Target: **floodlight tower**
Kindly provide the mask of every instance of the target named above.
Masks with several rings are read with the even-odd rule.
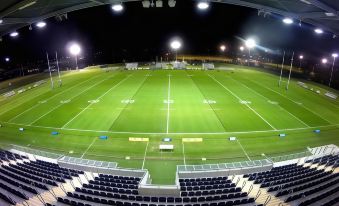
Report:
[[[332,65],[330,79],[329,84],[329,88],[331,86],[331,82],[332,80],[334,67],[336,58],[338,57],[338,54],[337,53],[333,53],[332,55],[333,59],[333,64]]]
[[[182,45],[181,41],[177,40],[173,40],[170,44],[170,47],[175,51],[176,59],[176,63],[177,61],[177,52],[181,47]]]
[[[71,53],[74,57],[75,55],[76,70],[78,70],[77,56],[79,55],[81,51],[81,47],[76,43],[72,43],[74,44],[70,45],[69,49],[70,55]]]

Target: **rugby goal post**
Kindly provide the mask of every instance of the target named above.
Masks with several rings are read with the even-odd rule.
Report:
[[[125,68],[128,70],[137,70],[138,68],[138,63],[134,62],[135,63],[127,63],[125,64]]]

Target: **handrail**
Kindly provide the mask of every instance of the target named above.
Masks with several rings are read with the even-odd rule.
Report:
[[[253,185],[251,185],[248,191],[248,194],[250,194],[253,188]]]
[[[272,198],[270,194],[266,199],[264,203],[264,206],[265,206],[269,203]]]
[[[259,189],[257,194],[256,195],[255,200],[257,200],[261,194],[261,190]]]

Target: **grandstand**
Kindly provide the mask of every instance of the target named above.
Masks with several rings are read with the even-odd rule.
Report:
[[[149,174],[147,170],[118,169],[115,163],[78,159],[13,145],[10,150],[0,150],[1,167],[0,172],[0,204],[25,205],[70,205],[74,206],[97,205],[139,206],[156,205],[214,205],[218,206],[237,205],[298,205],[302,206],[311,205],[334,205],[339,203],[339,148],[333,145],[329,145],[315,148],[310,148],[309,155],[295,156],[300,158],[276,162],[271,159],[261,160],[260,164],[248,164],[244,169],[241,164],[233,164],[232,168],[211,167],[210,169],[201,169],[188,166],[184,171],[178,168],[176,181],[176,185],[158,186],[149,184]],[[278,157],[282,160],[286,157]]]

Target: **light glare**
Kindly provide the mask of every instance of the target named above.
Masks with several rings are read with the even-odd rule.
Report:
[[[226,50],[226,46],[225,45],[221,45],[220,48],[220,50],[224,52]]]
[[[117,12],[119,12],[123,10],[123,5],[121,4],[116,4],[112,6],[112,9]]]
[[[205,10],[209,8],[209,4],[206,2],[199,2],[197,5],[197,7],[201,10]]]
[[[9,62],[10,60],[9,56],[8,58],[7,56],[5,59],[6,62]]]
[[[20,34],[17,32],[13,32],[9,34],[11,35],[9,36],[14,37],[16,37]]]
[[[301,55],[300,54],[299,59],[303,59],[304,57],[305,56]]]
[[[250,39],[246,40],[245,44],[247,48],[249,48],[250,49],[255,47],[256,45],[256,43],[254,39]]]
[[[323,64],[325,64],[329,61],[325,58],[323,58],[322,61]]]
[[[46,26],[46,23],[42,21],[40,23],[39,21],[36,25],[37,27],[42,28]]]
[[[244,47],[242,46],[240,46],[240,50],[243,51],[244,49]]]
[[[173,40],[170,45],[172,49],[177,50],[181,48],[181,42],[178,40]]]
[[[293,23],[293,19],[289,18],[284,18],[283,21],[283,23],[288,24],[292,24]]]
[[[337,58],[338,56],[338,54],[337,53],[333,53],[332,56],[333,58]]]
[[[81,51],[81,49],[79,45],[74,43],[75,44],[72,44],[69,48],[69,52],[73,55],[77,56]]]
[[[319,28],[315,29],[314,32],[318,34],[322,34],[323,32],[323,30]]]

